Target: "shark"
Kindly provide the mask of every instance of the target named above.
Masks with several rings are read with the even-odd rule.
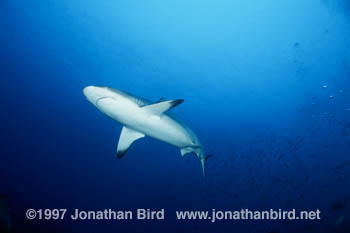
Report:
[[[180,148],[182,157],[187,154],[194,153],[201,162],[203,176],[205,176],[205,162],[211,156],[205,154],[201,144],[195,133],[183,122],[169,111],[182,103],[183,99],[167,100],[161,97],[157,102],[152,102],[143,98],[135,96],[131,94],[114,88],[98,86],[88,86],[83,89],[83,93],[89,102],[90,102],[100,111],[123,125],[120,135],[117,148],[117,157],[122,158],[126,153],[134,141],[147,136]]]

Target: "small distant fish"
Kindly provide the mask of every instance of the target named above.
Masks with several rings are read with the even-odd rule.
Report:
[[[342,223],[344,219],[344,215],[341,215],[336,222],[335,226],[336,224],[336,226],[340,226]]]
[[[334,95],[330,95],[329,98],[330,99],[334,99]]]
[[[312,105],[315,106],[317,104],[314,102],[312,102]]]
[[[329,86],[326,85],[322,86],[322,89],[327,89],[328,87]]]

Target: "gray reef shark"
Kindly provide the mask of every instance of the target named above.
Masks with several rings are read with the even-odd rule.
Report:
[[[138,139],[148,136],[175,146],[180,148],[182,156],[191,152],[195,153],[201,163],[202,167],[203,175],[205,174],[205,161],[210,157],[205,155],[199,140],[191,129],[168,112],[171,109],[182,103],[184,100],[166,100],[162,98],[154,103],[144,99],[132,95],[125,92],[107,87],[88,86],[84,88],[83,92],[87,99],[102,112],[116,121],[121,123],[123,126],[120,136],[117,149],[117,154],[118,158],[123,157],[132,143]]]

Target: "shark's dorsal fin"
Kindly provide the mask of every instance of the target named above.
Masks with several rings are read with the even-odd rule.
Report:
[[[125,125],[122,129],[119,140],[118,145],[117,152],[117,156],[118,158],[122,158],[129,148],[133,142],[140,138],[144,137],[145,135],[142,133],[126,127]]]
[[[179,100],[173,100],[165,101],[149,105],[144,106],[143,109],[144,109],[154,114],[159,115],[182,103],[184,101],[181,99],[177,99]]]

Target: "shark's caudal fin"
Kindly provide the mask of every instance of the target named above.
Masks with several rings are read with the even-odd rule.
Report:
[[[191,153],[191,152],[195,153],[199,160],[200,160],[202,168],[203,176],[205,176],[205,163],[207,160],[207,159],[211,157],[211,155],[207,155],[205,156],[203,151],[201,147],[199,146],[191,146],[187,147],[181,148],[181,153],[182,157],[186,154]]]
[[[140,138],[141,138],[145,136],[144,134],[124,126],[122,129],[119,140],[118,145],[117,152],[117,156],[118,158],[122,158],[125,154],[133,142]]]
[[[200,158],[201,163],[202,167],[203,176],[205,176],[205,163],[208,159],[209,157],[210,159],[211,155],[206,155],[205,158]]]

